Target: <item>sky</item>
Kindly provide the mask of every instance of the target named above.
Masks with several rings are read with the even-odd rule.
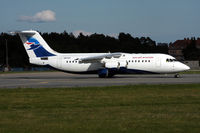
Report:
[[[81,32],[87,35],[95,33],[103,34],[117,37],[120,32],[128,33],[135,37],[149,37],[157,42],[167,43],[175,41],[179,39],[183,39],[186,37],[200,37],[200,0],[0,0],[0,32],[6,32],[18,30],[27,30],[31,29],[43,32],[61,32],[66,31],[69,33],[73,33],[77,36]]]

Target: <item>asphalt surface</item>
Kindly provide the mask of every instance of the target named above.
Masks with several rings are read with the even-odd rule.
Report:
[[[60,72],[42,72],[38,73],[26,73],[4,74],[0,74],[0,88],[45,88],[76,87],[98,86],[112,86],[125,85],[146,84],[185,84],[200,83],[200,74],[182,74],[180,78],[174,78],[174,74],[162,75],[117,75],[113,78],[100,78],[99,79],[97,75],[86,75],[72,74]]]

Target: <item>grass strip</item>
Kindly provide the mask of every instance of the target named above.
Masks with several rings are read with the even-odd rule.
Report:
[[[79,133],[109,133],[119,133],[123,132],[130,133],[134,132],[135,133],[151,132],[162,133],[183,132],[188,133],[190,132],[195,133],[200,133],[200,84],[188,84],[184,85],[144,85],[124,86],[102,87],[56,88],[51,89],[47,88],[23,89],[0,89],[0,133],[44,133],[59,133],[63,132],[72,133],[78,132]]]

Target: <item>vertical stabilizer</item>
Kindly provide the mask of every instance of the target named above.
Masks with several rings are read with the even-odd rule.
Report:
[[[31,58],[35,58],[40,57],[38,58],[45,57],[56,56],[57,54],[57,52],[56,52],[50,48],[46,42],[37,31],[33,31],[31,30],[29,31],[25,31],[15,32],[18,33],[21,39],[27,53],[30,59]]]

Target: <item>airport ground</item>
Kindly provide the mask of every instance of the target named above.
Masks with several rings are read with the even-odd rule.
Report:
[[[98,75],[86,75],[72,74],[60,72],[38,72],[36,73],[13,73],[7,74],[1,73],[0,76],[0,88],[53,88],[74,87],[79,87],[100,86],[111,86],[126,85],[147,84],[187,84],[200,83],[200,74],[186,74],[182,73],[180,78],[174,78],[174,74],[148,75],[117,75],[113,78],[98,78]]]

